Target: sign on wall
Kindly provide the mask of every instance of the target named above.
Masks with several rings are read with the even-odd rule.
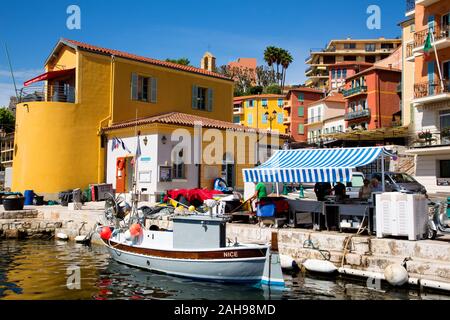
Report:
[[[172,167],[168,166],[160,166],[159,179],[160,182],[171,182],[172,180]]]
[[[143,171],[139,172],[139,182],[142,183],[151,183],[151,171]]]

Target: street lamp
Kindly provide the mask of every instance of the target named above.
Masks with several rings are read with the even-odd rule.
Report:
[[[266,112],[265,115],[270,124],[270,129],[272,132],[272,121],[274,121],[277,117],[277,113],[278,115],[277,111],[274,110],[272,113],[272,116],[269,115],[269,112]]]

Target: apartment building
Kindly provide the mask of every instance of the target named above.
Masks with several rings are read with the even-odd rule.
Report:
[[[306,107],[310,104],[323,98],[324,94],[323,91],[311,88],[303,87],[296,88],[293,88],[289,90],[285,99],[284,109],[287,113],[284,123],[286,127],[286,133],[290,135],[297,142],[307,142],[307,132],[305,126],[306,125],[308,116]]]
[[[263,94],[257,95],[235,97],[233,100],[233,123],[244,125],[252,128],[277,131],[282,134],[286,133],[285,121],[288,115],[288,111],[284,109],[285,99],[285,95],[267,94]]]
[[[310,53],[305,62],[309,66],[306,71],[305,74],[308,79],[305,83],[307,87],[324,88],[329,88],[330,77],[328,68],[340,62],[354,62],[374,63],[387,57],[401,45],[401,39],[384,39],[386,38],[357,40],[349,38],[344,40],[332,40],[324,49],[311,49]]]
[[[450,2],[446,0],[419,0],[415,1],[407,0],[407,16],[414,19],[414,39],[407,44],[407,60],[414,63],[414,94],[411,102],[414,109],[414,120],[415,134],[411,143],[411,148],[408,153],[416,156],[416,178],[427,187],[428,191],[432,193],[439,192],[450,192]]]
[[[324,141],[323,136],[326,133],[331,133],[331,131],[338,132],[343,132],[344,129],[342,120],[345,113],[345,100],[342,94],[337,93],[333,93],[322,99],[312,103],[307,106],[308,117],[306,126],[307,128],[307,140],[309,144],[321,145]],[[338,123],[335,124],[336,119]]]

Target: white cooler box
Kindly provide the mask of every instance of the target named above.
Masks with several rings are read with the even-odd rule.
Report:
[[[409,240],[421,240],[426,236],[428,219],[428,205],[426,197],[421,194],[408,194],[394,192],[390,193],[376,194],[376,217],[377,237],[382,238],[385,236],[407,236]]]

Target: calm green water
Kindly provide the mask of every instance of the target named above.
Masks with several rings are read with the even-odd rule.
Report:
[[[450,299],[450,296],[426,293],[419,294],[417,290],[394,290],[387,287],[380,290],[367,289],[365,282],[345,280],[341,278],[331,279],[306,277],[302,274],[284,275],[288,287],[282,291],[274,291],[251,286],[235,285],[201,282],[152,273],[118,264],[109,257],[104,247],[95,245],[88,247],[71,243],[48,241],[0,241],[0,299],[8,300],[77,299],[202,299],[225,300],[294,299],[410,299]],[[80,269],[80,289],[67,289],[67,269],[77,265]]]

